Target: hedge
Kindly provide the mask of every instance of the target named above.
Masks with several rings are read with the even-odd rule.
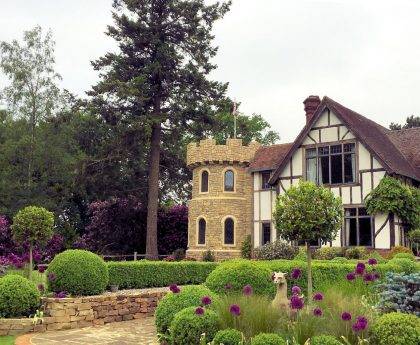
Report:
[[[141,260],[132,262],[108,262],[109,274],[109,285],[116,285],[121,289],[157,287],[167,286],[171,284],[185,285],[190,284],[200,284],[204,282],[209,274],[216,268],[218,264],[214,262],[202,262],[186,261],[176,262],[154,261]]]

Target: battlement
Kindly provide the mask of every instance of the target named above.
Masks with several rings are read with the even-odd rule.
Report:
[[[187,164],[189,168],[193,168],[198,165],[228,162],[232,163],[236,162],[246,164],[250,162],[254,157],[255,153],[261,145],[257,142],[252,142],[247,146],[242,145],[242,139],[227,139],[226,145],[217,145],[215,139],[206,139],[201,141],[198,143],[194,142],[189,144],[187,148]]]

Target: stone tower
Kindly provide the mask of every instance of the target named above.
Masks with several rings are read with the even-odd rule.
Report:
[[[226,145],[217,145],[214,139],[206,139],[196,143],[189,144],[187,150],[187,164],[193,173],[193,181],[192,198],[189,202],[188,247],[187,255],[201,260],[203,252],[212,250],[217,259],[239,257],[241,245],[246,236],[252,232],[253,206],[253,181],[252,176],[246,169],[261,144],[253,142],[243,147],[241,139],[228,139]]]

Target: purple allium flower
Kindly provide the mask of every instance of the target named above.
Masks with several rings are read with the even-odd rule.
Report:
[[[349,281],[353,281],[356,277],[354,273],[352,271],[350,274],[349,272],[346,276],[346,279]]]
[[[169,287],[170,291],[174,293],[175,293],[175,294],[180,292],[180,288],[176,285],[178,284],[171,284]]]
[[[212,301],[210,297],[208,296],[203,296],[201,300],[202,304],[206,306],[206,305],[210,305]]]
[[[241,313],[240,306],[236,304],[232,304],[229,309],[231,314],[235,316],[239,316]]]
[[[368,283],[374,281],[375,279],[373,274],[369,273],[365,273],[363,277],[364,282]]]
[[[355,274],[362,275],[364,272],[366,267],[364,263],[363,262],[358,262],[360,263],[357,263],[355,272],[357,273]]]
[[[67,292],[65,291],[60,291],[62,292],[54,293],[54,297],[57,298],[66,298],[67,296]]]
[[[322,301],[324,297],[322,293],[318,292],[314,294],[313,299],[315,301]]]
[[[227,283],[224,288],[226,289],[224,290],[231,290],[232,288],[232,284],[231,283]]]
[[[248,285],[244,286],[243,290],[243,294],[246,296],[248,296],[252,295],[253,291],[253,289],[251,285]]]
[[[49,274],[48,272],[47,278],[48,276],[48,280],[52,282],[56,280],[56,276],[54,272],[50,272]]]
[[[200,307],[197,307],[195,310],[195,314],[200,316],[204,314],[205,311],[204,308]]]
[[[380,276],[379,272],[374,272],[373,274],[374,280],[376,280],[380,278]]]
[[[357,332],[365,330],[368,324],[368,320],[364,317],[362,316],[358,316],[360,317],[357,317],[356,321],[352,326],[353,331]]]
[[[298,310],[303,308],[304,306],[304,302],[303,298],[300,297],[296,295],[293,295],[290,300],[290,307],[293,309],[298,309]]]
[[[291,278],[294,279],[299,279],[301,277],[302,273],[301,269],[299,268],[294,268],[291,273]]]
[[[33,258],[35,262],[37,262],[41,261],[42,257],[42,255],[38,252],[37,252],[33,254]]]
[[[37,287],[38,289],[42,294],[45,290],[45,288],[43,284],[38,284]]]
[[[371,265],[376,265],[377,264],[377,260],[375,258],[371,258],[368,260],[368,264]]]
[[[314,316],[315,316],[319,317],[323,315],[322,309],[318,307],[314,309],[313,312]]]
[[[300,295],[301,293],[301,288],[298,286],[293,286],[291,290],[293,295]]]
[[[46,267],[42,265],[40,266],[38,266],[38,272],[40,273],[44,273],[46,269]]]
[[[343,312],[341,315],[341,319],[344,321],[350,321],[352,317],[350,313],[348,312]]]

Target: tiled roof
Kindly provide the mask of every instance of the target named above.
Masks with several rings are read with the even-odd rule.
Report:
[[[287,143],[285,144],[279,144],[268,146],[264,146],[260,147],[256,153],[254,158],[250,164],[249,169],[253,171],[274,170],[283,159],[284,155],[286,155],[289,150],[294,143]]]
[[[402,153],[408,161],[413,167],[417,169],[417,174],[419,173],[418,171],[420,168],[420,127],[415,128],[405,129],[400,130],[388,131],[387,133],[388,137],[392,140],[394,144]]]

